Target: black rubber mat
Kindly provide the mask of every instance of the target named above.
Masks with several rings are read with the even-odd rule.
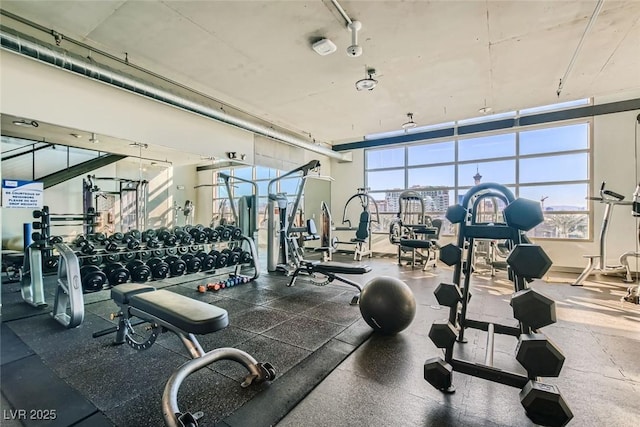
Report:
[[[34,351],[25,344],[11,329],[7,327],[5,323],[2,323],[0,330],[0,349],[1,353],[0,360],[2,365],[15,361],[34,354]]]
[[[235,362],[220,361],[189,377],[180,389],[180,409],[184,411],[203,411],[205,415],[199,422],[200,426],[230,425],[271,425],[276,423],[373,332],[361,319],[358,307],[348,305],[355,290],[342,286],[315,287],[301,282],[292,288],[286,286],[286,277],[266,275],[255,282],[216,292],[197,293],[197,283],[168,284],[163,288],[228,310],[231,326],[218,332],[197,337],[205,351],[223,347],[233,347],[246,351],[259,361],[273,363],[279,376],[274,382],[244,389],[239,386],[247,371]],[[85,296],[85,316],[82,325],[73,329],[65,329],[47,314],[8,321],[2,328],[7,330],[12,358],[9,377],[3,378],[2,391],[13,408],[59,408],[57,424],[29,424],[25,425],[163,426],[161,406],[162,390],[171,373],[190,358],[179,339],[172,333],[161,334],[156,344],[146,351],[137,351],[126,345],[112,346],[114,335],[92,338],[93,333],[114,324],[109,315],[119,308],[112,302],[91,294]],[[41,377],[45,380],[30,380]]]
[[[10,416],[17,419],[26,426],[67,427],[90,416],[98,409],[77,391],[62,380],[49,369],[36,354],[2,365],[2,391],[5,397],[14,409]]]
[[[330,373],[357,347],[338,340],[331,340],[285,374],[270,388],[257,395],[230,416],[222,421],[230,427],[259,427],[276,424],[280,420],[318,384]],[[363,335],[363,341],[370,335]]]

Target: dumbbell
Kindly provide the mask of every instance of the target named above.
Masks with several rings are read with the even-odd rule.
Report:
[[[122,241],[126,245],[129,250],[137,250],[140,246],[140,241],[137,239],[131,234],[126,234],[128,235],[125,235]]]
[[[191,225],[184,225],[186,226],[182,226],[184,227],[182,228],[184,232],[189,233],[191,229],[195,228]]]
[[[178,248],[173,247],[169,247],[164,249],[166,255],[178,255]]]
[[[237,227],[229,226],[231,234],[231,240],[240,240],[242,236],[242,231],[241,229]]]
[[[108,254],[104,255],[104,258],[106,262],[111,263],[116,262],[120,260],[120,255],[117,253],[106,253]]]
[[[136,258],[136,253],[134,252],[126,252],[126,251],[120,253],[120,261],[122,261],[124,263],[130,262]]]
[[[136,229],[132,229],[127,233],[135,239],[140,241],[142,233],[138,230]]]
[[[210,236],[212,230],[210,227],[206,227],[201,230],[205,233],[206,239],[204,243],[209,242],[211,241]]]
[[[117,241],[122,241],[124,238],[124,234],[120,232],[115,232],[110,238]]]
[[[155,237],[157,237],[160,241],[164,241],[164,240],[167,236],[171,234],[171,232],[165,228],[162,228],[157,232]]]
[[[94,292],[102,290],[107,282],[107,277],[105,273],[101,271],[99,267],[95,265],[83,265],[80,269],[82,288],[83,288],[83,292],[87,293]]]
[[[165,279],[169,273],[169,265],[160,258],[154,257],[147,262],[147,266],[151,269],[151,276],[153,279],[160,280]]]
[[[217,242],[219,239],[219,232],[216,230],[212,228],[206,228],[203,230],[207,235],[207,239],[209,243]]]
[[[182,260],[185,262],[186,266],[186,273],[188,274],[195,273],[199,271],[200,271],[201,266],[201,262],[199,258],[191,254],[186,254],[182,256]]]
[[[177,241],[177,239],[175,235],[168,233],[164,235],[164,237],[163,241],[165,246],[167,246],[171,247],[176,245]]]
[[[165,262],[169,265],[169,269],[171,276],[180,276],[184,274],[186,270],[186,263],[176,256],[169,256],[165,258]]]
[[[236,247],[231,250],[227,249],[225,249],[221,252],[229,251],[226,253],[228,253],[227,266],[232,266],[237,265],[240,261],[240,254],[242,251],[241,249]]]
[[[142,260],[143,261],[147,261],[152,258],[153,254],[152,255],[152,251],[148,250],[143,250],[138,253],[138,258]]]
[[[98,255],[90,255],[92,256],[79,257],[79,260],[83,266],[88,265],[97,265],[95,266],[102,264],[103,258],[102,256]]]
[[[148,281],[152,274],[151,270],[143,261],[139,260],[132,260],[127,265],[127,269],[130,273],[132,282],[141,283]]]
[[[182,245],[188,245],[192,243],[193,243],[194,239],[193,238],[190,234],[185,232],[181,230],[178,230],[175,234],[176,238],[180,243]]]
[[[46,270],[48,271],[52,271],[57,269],[58,268],[59,260],[57,256],[50,256],[48,257],[44,257],[43,261],[43,265]]]
[[[105,247],[104,246],[105,251],[110,252],[115,252],[119,251],[119,249],[118,245],[115,240],[109,239],[108,239],[103,242]]]
[[[224,226],[219,226],[215,229],[218,233],[220,242],[221,241],[226,241],[230,240],[231,236],[231,229],[228,228]]]
[[[95,247],[92,243],[85,239],[76,243],[79,248],[80,246],[80,252],[86,255],[90,255],[95,253]]]
[[[203,251],[200,251],[195,254],[196,257],[200,259],[201,265],[201,271],[208,271],[212,270],[215,266],[216,259],[212,256]]]
[[[202,229],[194,228],[188,233],[193,237],[193,238],[196,243],[202,243],[206,242],[207,238],[207,234],[203,231],[204,227]]]
[[[143,242],[147,242],[149,239],[155,237],[156,233],[155,230],[151,229],[148,229],[141,233],[141,235],[140,240]]]
[[[153,236],[155,237],[148,237],[146,244],[147,248],[154,249],[155,249],[160,247],[160,242],[157,237]]]
[[[108,264],[103,270],[106,275],[108,282],[110,286],[115,286],[127,282],[130,278],[130,272],[121,264],[116,262]]]
[[[102,243],[107,240],[107,237],[105,233],[99,232],[92,235],[93,239],[94,240],[100,243]]]
[[[189,251],[189,247],[185,246],[180,246],[174,249],[176,249],[177,250],[177,254],[182,255],[184,255],[188,253]]]
[[[240,255],[240,259],[239,263],[242,264],[247,264],[252,262],[253,260],[251,253],[247,251],[241,251]]]
[[[50,241],[51,244],[57,244],[65,242],[63,241],[65,240],[61,237],[63,236],[51,236]]]
[[[227,266],[228,257],[229,257],[227,253],[225,252],[220,252],[216,250],[213,250],[208,254],[215,258],[216,262],[215,267],[218,268],[222,268]]]

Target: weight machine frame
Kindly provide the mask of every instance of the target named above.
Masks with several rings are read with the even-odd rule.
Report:
[[[625,275],[624,282],[633,282],[629,265],[627,259],[630,256],[640,257],[640,253],[636,252],[627,252],[621,255],[620,260],[620,265],[610,266],[606,264],[606,259],[607,250],[606,243],[608,230],[613,212],[613,207],[617,205],[628,206],[632,206],[632,213],[637,208],[639,212],[638,202],[640,183],[634,194],[634,201],[624,201],[625,196],[610,190],[605,190],[606,182],[603,181],[599,191],[600,197],[588,196],[587,200],[597,201],[606,205],[600,230],[599,247],[599,255],[584,255],[588,260],[587,265],[572,286],[582,286],[583,282],[592,274],[602,274],[607,275],[612,274]],[[636,293],[640,293],[640,289]]]
[[[282,271],[288,275],[294,270],[300,266],[303,259],[297,236],[292,236],[293,233],[300,233],[308,231],[308,227],[295,227],[295,219],[309,172],[319,169],[321,163],[317,160],[313,160],[268,182],[268,193],[267,216],[268,221],[267,262],[267,268],[269,272]],[[274,193],[275,185],[284,178],[290,177],[299,173],[301,180],[297,190],[294,201],[290,209],[288,198],[285,193]],[[279,212],[276,214],[276,207]]]
[[[114,227],[125,233],[126,231],[123,226],[124,220],[124,210],[123,195],[127,192],[135,192],[135,225],[133,228],[141,230],[146,229],[148,194],[148,181],[144,180],[136,180],[113,177],[97,177],[94,175],[87,175],[87,179],[83,179],[83,211],[87,212],[89,208],[97,209],[97,198],[101,195],[113,195],[118,196],[120,208],[119,211],[119,227]],[[119,187],[119,191],[105,191],[100,189],[94,182],[99,180],[106,181],[114,181],[118,183]],[[85,234],[90,234],[94,231],[85,230]],[[132,183],[135,186],[131,187]]]

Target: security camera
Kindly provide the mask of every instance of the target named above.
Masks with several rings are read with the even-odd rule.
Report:
[[[357,57],[361,55],[362,55],[363,51],[362,47],[358,45],[352,45],[347,48],[347,54],[352,57]]]

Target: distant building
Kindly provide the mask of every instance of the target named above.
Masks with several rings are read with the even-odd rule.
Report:
[[[449,196],[449,190],[444,187],[433,187],[429,186],[425,187],[419,186],[414,186],[408,189],[419,194],[424,200],[426,212],[442,212],[446,211],[450,203]],[[385,193],[385,201],[387,212],[398,212],[400,207],[399,204],[399,195],[406,190],[400,189],[394,189]]]

